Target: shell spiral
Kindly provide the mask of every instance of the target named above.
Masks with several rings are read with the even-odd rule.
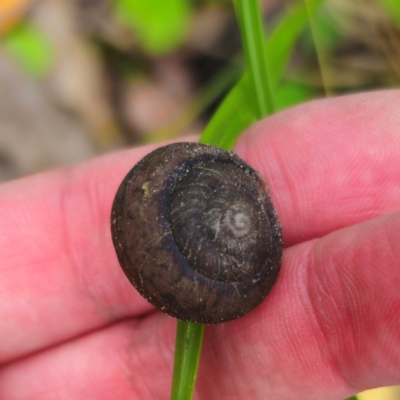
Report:
[[[192,143],[178,143],[157,149],[145,157],[129,172],[118,189],[112,208],[112,238],[121,267],[133,285],[150,303],[170,315],[183,320],[210,324],[228,321],[243,316],[259,305],[269,292],[276,280],[280,269],[282,253],[282,237],[280,223],[269,196],[266,184],[253,169],[236,155],[211,146]]]

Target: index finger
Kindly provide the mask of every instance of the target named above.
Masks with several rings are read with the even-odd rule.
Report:
[[[0,362],[6,362],[57,343],[65,341],[95,329],[99,329],[128,316],[138,316],[153,309],[132,287],[119,268],[111,240],[110,229],[111,203],[120,182],[129,169],[145,155],[157,146],[153,145],[108,155],[73,168],[54,171],[0,185],[0,203],[2,226],[0,233],[0,252],[2,259],[0,266],[0,317],[3,322],[0,327]]]
[[[398,129],[400,125],[400,113],[398,105],[400,101],[400,91],[394,90],[349,96],[314,102],[296,107],[259,122],[240,138],[235,148],[237,153],[254,167],[265,177],[271,188],[271,194],[283,227],[285,245],[288,246],[314,238],[323,236],[330,232],[400,209],[400,135]]]

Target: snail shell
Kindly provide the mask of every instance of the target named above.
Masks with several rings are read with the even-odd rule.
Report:
[[[112,238],[121,267],[135,288],[153,305],[164,312],[179,319],[194,322],[212,324],[233,320],[248,313],[262,302],[276,281],[281,266],[282,246],[281,226],[269,196],[266,184],[254,170],[236,155],[211,146],[194,143],[177,143],[157,149],[142,159],[126,176],[118,189],[112,208]]]

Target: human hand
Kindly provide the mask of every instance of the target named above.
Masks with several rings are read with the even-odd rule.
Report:
[[[285,245],[282,270],[277,283],[268,297],[257,309],[237,321],[207,327],[195,395],[196,399],[342,399],[366,388],[400,383],[400,135],[399,90],[339,98],[302,105],[260,122],[243,135],[234,150],[265,177],[271,188],[271,194],[282,223]],[[130,285],[119,266],[111,241],[109,224],[111,204],[118,186],[128,169],[156,146],[148,146],[112,154],[73,168],[37,175],[0,186],[1,229],[0,234],[0,400],[42,399],[168,399],[171,385],[176,320],[154,310]]]

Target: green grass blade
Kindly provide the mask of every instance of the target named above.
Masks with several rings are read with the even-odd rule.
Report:
[[[312,9],[312,0],[304,0],[307,10],[312,39],[313,41],[317,57],[321,76],[322,82],[326,97],[333,95],[333,93],[330,85],[330,81],[327,75],[327,67],[328,63],[326,59],[326,54],[325,49],[317,33],[318,31],[317,25],[314,16]]]
[[[177,328],[175,354],[174,371],[171,395],[171,400],[188,400],[192,399],[196,379],[203,339],[205,325],[181,321],[177,321]]]
[[[237,14],[242,33],[248,71],[230,93],[208,126],[200,141],[204,143],[214,144],[224,149],[231,149],[237,137],[245,128],[258,119],[274,111],[273,90],[282,76],[296,39],[308,22],[306,6],[297,7],[294,12],[287,14],[267,43],[263,45],[263,36],[260,13],[257,0],[237,0]],[[191,400],[193,393],[198,367],[204,331],[204,325],[178,321],[173,382],[171,396],[171,400]],[[277,63],[271,79],[266,59],[269,58]],[[311,0],[316,8],[324,0]],[[285,90],[295,90],[291,87]]]
[[[304,84],[294,82],[286,81],[282,81],[279,85],[275,96],[277,109],[280,110],[302,103],[314,98],[315,94],[314,90],[308,86]]]
[[[258,119],[256,102],[251,90],[251,80],[246,72],[239,81],[228,94],[209,123],[200,139],[200,142],[215,145],[227,149],[231,149],[240,133]],[[272,61],[270,66],[271,80],[273,90],[279,90],[278,84],[283,75],[297,39],[302,32],[308,25],[308,17],[307,8],[303,2],[288,11],[280,21],[266,42],[264,48],[268,59]],[[310,0],[308,4],[310,14],[314,13],[323,2],[323,0]]]
[[[249,89],[250,85],[248,81],[248,76],[244,75],[239,82],[229,93],[214,115],[200,138],[200,142],[217,146],[227,150],[231,149],[241,132],[253,123],[257,121],[257,116],[255,110],[254,98],[249,93]]]
[[[305,3],[301,3],[289,10],[272,32],[267,41],[265,47],[266,54],[273,60],[271,67],[271,77],[273,85],[277,86],[284,73],[284,72],[292,54],[294,46],[298,38],[308,25],[309,21],[308,13],[311,15],[315,15],[316,11],[320,7],[324,0],[308,0],[308,12]]]
[[[271,115],[275,110],[273,92],[268,63],[264,46],[264,38],[261,14],[257,0],[235,0],[236,10],[240,27],[246,63],[246,70],[251,82],[251,88],[254,95],[258,120],[267,115]]]

